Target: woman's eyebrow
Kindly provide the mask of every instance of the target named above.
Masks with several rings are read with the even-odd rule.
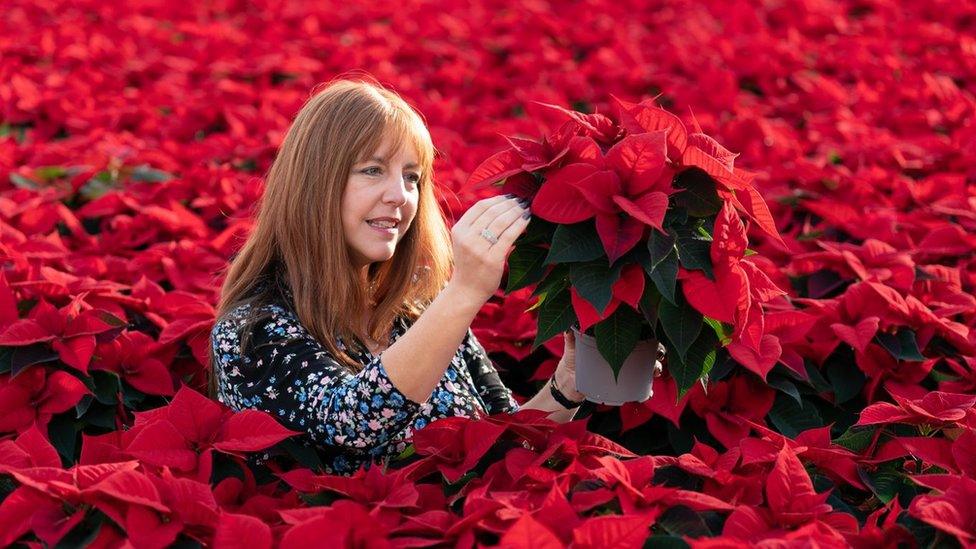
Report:
[[[385,158],[378,156],[373,156],[364,162],[376,162],[382,164],[388,164]],[[419,168],[419,165],[416,163],[409,163],[404,166],[405,168],[414,169]]]

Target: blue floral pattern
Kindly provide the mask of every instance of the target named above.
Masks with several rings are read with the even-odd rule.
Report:
[[[440,418],[454,416],[478,417],[486,413],[515,412],[519,407],[510,390],[500,381],[497,370],[469,328],[444,375],[425,402],[413,402],[396,388],[388,376],[380,356],[348,349],[341,337],[337,337],[337,346],[363,365],[362,371],[352,374],[317,340],[303,327],[289,303],[281,301],[255,307],[246,303],[227,313],[214,326],[211,333],[219,400],[234,409],[260,409],[272,414],[286,427],[307,433],[301,442],[319,448],[326,471],[335,474],[350,474],[378,459],[396,456],[405,449],[413,432]],[[254,324],[247,350],[241,350],[241,329],[246,319],[256,313],[270,313],[268,317]],[[395,342],[407,329],[407,319],[401,317],[394,324],[389,343]]]

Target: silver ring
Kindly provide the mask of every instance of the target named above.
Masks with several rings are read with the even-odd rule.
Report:
[[[489,241],[493,245],[497,243],[498,239],[496,235],[491,231],[487,228],[485,228],[481,231],[480,235]]]

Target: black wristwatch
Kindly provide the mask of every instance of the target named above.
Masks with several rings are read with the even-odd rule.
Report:
[[[569,399],[556,387],[555,380],[555,376],[552,376],[549,383],[550,391],[554,399],[561,405],[567,409],[572,409],[580,406],[586,399],[576,402]]]

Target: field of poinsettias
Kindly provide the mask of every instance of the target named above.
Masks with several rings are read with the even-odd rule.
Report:
[[[513,547],[964,546],[976,544],[976,105],[976,4],[874,0],[501,2],[127,2],[7,0],[0,16],[0,497],[0,546],[305,546],[323,543],[376,547],[501,546]],[[734,164],[753,173],[782,241],[749,224],[750,260],[787,294],[766,302],[759,353],[719,351],[706,381],[681,395],[666,366],[650,401],[618,407],[587,405],[573,424],[554,424],[532,410],[480,420],[442,419],[418,432],[408,456],[349,478],[322,475],[316,455],[302,451],[290,433],[261,411],[235,413],[205,397],[207,353],[222,269],[247,235],[264,175],[292,118],[315,85],[358,68],[398,91],[425,115],[440,153],[435,172],[444,210],[455,219],[473,202],[497,190],[465,184],[481,162],[509,146],[502,136],[536,137],[564,120],[536,102],[615,117],[614,97],[633,102],[651,99],[738,153]],[[509,385],[524,400],[552,373],[563,347],[558,336],[536,350],[532,291],[527,288],[492,298],[472,326]],[[266,450],[278,458],[258,466],[249,457]]]

